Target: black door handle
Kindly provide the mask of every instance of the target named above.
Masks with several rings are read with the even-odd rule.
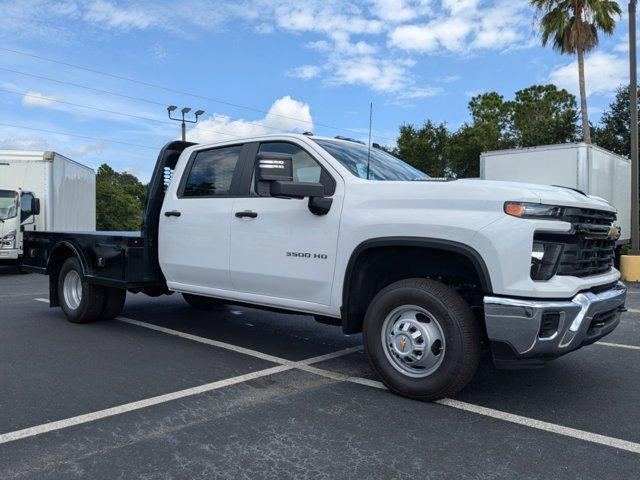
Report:
[[[247,210],[245,211],[236,212],[235,215],[236,217],[241,218],[246,217],[251,218],[255,218],[259,215],[257,213],[252,211]]]
[[[166,217],[170,217],[172,216],[177,217],[181,216],[181,212],[174,210],[172,211],[168,211],[164,212],[164,214]]]

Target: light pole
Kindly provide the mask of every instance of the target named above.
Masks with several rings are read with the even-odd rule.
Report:
[[[191,120],[185,119],[185,115],[191,111],[191,107],[183,107],[181,110],[181,118],[174,118],[170,114],[178,108],[174,105],[170,105],[167,107],[168,117],[172,120],[181,122],[181,135],[182,141],[186,141],[186,123],[192,123],[194,124],[198,122],[200,116],[206,112],[203,110],[197,110],[195,113],[195,120]]]
[[[631,172],[632,177],[631,184],[631,254],[636,255],[640,254],[640,247],[639,204],[639,187],[638,154],[638,139],[637,68],[636,43],[636,8],[637,0],[630,0],[628,5],[629,15],[630,87],[630,140]]]

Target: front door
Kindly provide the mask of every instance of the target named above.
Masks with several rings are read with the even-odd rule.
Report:
[[[233,191],[239,178],[237,170],[243,150],[242,144],[195,151],[183,171],[182,178],[174,178],[166,194],[160,216],[159,237],[159,260],[169,288],[180,291],[215,294],[215,290],[232,290],[229,269],[230,239],[230,220],[232,216]]]
[[[255,154],[269,152],[289,154],[293,156],[293,172],[295,181],[324,183],[326,196],[333,196],[333,204],[328,214],[321,216],[314,215],[309,210],[307,200],[277,198],[257,196],[254,178],[245,173],[244,178],[246,195],[235,198],[231,223],[231,253],[230,266],[232,283],[237,292],[263,296],[266,304],[290,306],[289,300],[329,305],[336,255],[342,196],[342,190],[326,167],[322,167],[316,159],[300,146],[292,142],[262,142],[248,151]],[[253,167],[255,159],[248,156],[246,161]],[[252,298],[258,303],[261,298]]]

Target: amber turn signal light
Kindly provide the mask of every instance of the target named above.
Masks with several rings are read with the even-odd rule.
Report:
[[[524,216],[526,210],[524,205],[520,203],[511,203],[507,202],[504,206],[504,210],[506,214],[518,217],[520,217]]]

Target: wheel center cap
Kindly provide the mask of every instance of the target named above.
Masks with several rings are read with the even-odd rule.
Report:
[[[394,349],[398,355],[402,356],[406,356],[413,350],[411,338],[405,334],[401,334],[396,336],[394,340],[393,345]]]

